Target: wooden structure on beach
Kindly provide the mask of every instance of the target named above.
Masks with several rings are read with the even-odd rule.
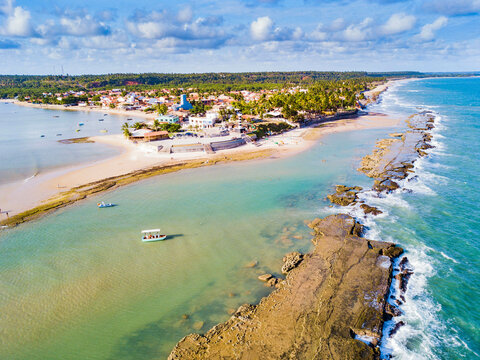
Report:
[[[147,141],[152,141],[165,139],[169,139],[169,135],[167,131],[153,131],[144,134],[144,140]]]

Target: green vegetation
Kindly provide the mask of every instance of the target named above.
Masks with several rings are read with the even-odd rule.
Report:
[[[66,76],[58,76],[0,75],[0,98],[28,97],[35,98],[43,98],[43,94],[50,96],[68,91],[83,91],[87,92],[117,88],[123,89],[123,96],[129,91],[144,91],[162,88],[175,89],[172,94],[177,96],[182,93],[182,89],[189,88],[202,92],[207,92],[211,93],[244,90],[258,91],[264,89],[278,89],[295,85],[309,85],[323,81],[328,81],[354,79],[381,79],[385,76],[380,73],[354,72],[325,72],[306,71],[302,72],[265,72],[243,73],[214,73],[192,74],[161,74],[157,73],[139,74],[117,74]],[[396,73],[390,76],[420,76],[420,73]]]
[[[253,132],[256,134],[257,138],[262,138],[268,135],[268,136],[277,134],[282,133],[288,130],[292,129],[292,126],[284,122],[280,122],[282,123],[274,123],[260,124],[255,126],[256,130]]]
[[[310,86],[306,92],[301,91],[292,93],[288,92],[280,92],[268,98],[264,95],[257,101],[246,102],[245,100],[241,100],[234,103],[234,106],[240,110],[243,114],[257,115],[261,118],[268,117],[267,113],[275,109],[281,108],[283,117],[296,122],[302,121],[306,115],[310,115],[333,112],[341,110],[351,110],[355,109],[357,98],[361,92],[369,88],[372,82],[364,79],[350,79],[352,80],[334,81],[326,81]]]
[[[177,124],[163,123],[161,124],[160,125],[160,130],[167,131],[170,133],[175,133],[181,130],[181,125]]]

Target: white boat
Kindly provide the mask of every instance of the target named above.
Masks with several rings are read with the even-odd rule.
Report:
[[[167,235],[163,234],[161,234],[160,229],[153,229],[149,230],[143,230],[142,233],[142,241],[145,242],[151,242],[165,240],[167,237]]]
[[[106,203],[102,201],[103,202],[97,203],[98,208],[105,208],[117,206],[115,204],[111,203]]]

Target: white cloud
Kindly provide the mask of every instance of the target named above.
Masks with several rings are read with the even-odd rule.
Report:
[[[154,21],[146,21],[142,22],[128,22],[127,27],[133,34],[141,38],[150,39],[157,39],[163,37],[167,34],[168,29],[165,23]]]
[[[260,41],[279,41],[296,40],[300,40],[304,35],[303,31],[299,26],[294,29],[289,27],[285,27],[275,26],[274,22],[270,17],[266,16],[267,17],[260,17],[251,23],[250,28],[250,33],[253,40]]]
[[[15,8],[13,1],[7,1],[5,5],[2,10],[6,17],[5,23],[0,29],[0,34],[7,36],[25,37],[32,36],[34,33],[33,28],[31,24],[31,16],[29,11],[22,8],[23,7],[17,6]]]
[[[402,13],[396,13],[391,16],[384,25],[380,28],[382,33],[386,35],[391,35],[407,31],[413,28],[415,24],[416,20],[415,16]]]
[[[420,33],[416,35],[417,40],[429,41],[434,39],[436,31],[447,25],[448,21],[447,17],[442,16],[438,18],[432,23],[423,26]]]
[[[273,22],[271,18],[267,16],[263,17],[260,17],[256,20],[251,23],[250,27],[250,31],[251,35],[254,40],[263,41],[268,40],[271,36],[272,31],[273,27]]]
[[[342,38],[347,41],[355,42],[367,40],[372,37],[372,30],[370,26],[374,19],[367,17],[359,24],[353,24],[347,27],[342,33]]]
[[[77,17],[65,16],[61,17],[60,22],[62,29],[62,33],[65,34],[75,36],[107,35],[111,30],[102,22],[98,22],[90,15],[88,14],[84,16],[75,16]]]

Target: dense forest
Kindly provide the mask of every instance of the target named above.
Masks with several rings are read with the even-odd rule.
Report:
[[[215,73],[173,74],[150,73],[140,74],[121,74],[62,76],[47,75],[43,76],[31,75],[0,75],[0,98],[13,98],[17,96],[27,96],[40,97],[42,93],[57,93],[71,90],[76,91],[91,91],[118,88],[134,91],[164,88],[193,88],[203,92],[226,92],[240,90],[248,90],[255,91],[263,89],[270,89],[281,88],[298,85],[304,85],[309,86],[324,82],[356,79],[366,81],[381,80],[387,77],[403,77],[422,76],[423,74],[415,72],[381,73],[355,72],[327,72],[304,71],[300,72],[262,72],[240,73]]]

